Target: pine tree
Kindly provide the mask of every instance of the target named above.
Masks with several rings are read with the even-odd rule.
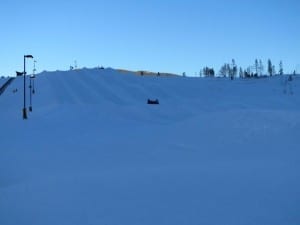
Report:
[[[272,65],[272,74],[275,75],[276,74],[275,65]]]
[[[268,63],[268,72],[270,76],[272,76],[274,71],[273,68],[273,66],[271,61],[269,58]]]
[[[258,76],[259,73],[259,66],[258,59],[255,59],[255,71]]]
[[[239,76],[241,79],[244,75],[244,73],[242,67],[240,67],[239,70]]]
[[[283,66],[282,61],[280,61],[279,66],[279,75],[283,75]]]
[[[264,67],[261,59],[259,61],[259,74],[261,77],[264,71]]]
[[[215,72],[213,68],[211,68],[210,71],[210,76],[214,77],[215,76]]]
[[[226,67],[227,69],[226,64],[224,64],[221,68],[219,72],[220,75],[224,77],[226,77],[227,71]]]
[[[231,70],[230,65],[228,64],[226,64],[226,72],[227,76],[230,76]]]
[[[251,77],[251,67],[249,67],[251,66],[247,67],[246,72],[246,77]]]
[[[204,67],[202,71],[203,71],[203,74],[205,78],[207,75],[207,67]]]
[[[214,69],[213,68],[205,67],[204,66],[203,71],[204,76],[209,77],[209,76],[214,77],[215,73]]]
[[[237,67],[234,59],[232,59],[232,79],[237,76],[237,71],[238,73],[237,68]]]

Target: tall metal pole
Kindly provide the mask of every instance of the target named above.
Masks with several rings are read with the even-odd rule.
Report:
[[[23,118],[24,120],[27,119],[26,104],[26,74],[25,61],[26,57],[24,54],[24,70],[23,74],[24,78],[24,101],[23,114]]]
[[[32,81],[33,86],[32,93],[33,94],[35,94],[35,89],[34,82],[34,78]]]
[[[24,120],[27,119],[26,103],[26,66],[25,68],[26,61],[25,63],[26,58],[33,58],[33,56],[31,55],[24,55],[24,73],[23,71],[24,79],[24,101],[23,114],[23,118]]]
[[[29,87],[30,91],[30,102],[29,111],[32,112],[32,78],[30,75],[30,83]]]
[[[36,66],[36,60],[34,60],[34,65],[33,74],[33,78],[35,78]],[[32,94],[35,94],[35,90],[34,81],[35,79],[32,80],[33,84],[33,87]]]
[[[35,65],[36,61],[34,59],[34,66],[32,75],[30,77],[30,87],[29,85],[30,91],[30,102],[29,111],[32,112],[32,96],[34,89],[31,89],[35,87],[31,85],[34,85],[35,72],[36,68],[35,70]]]

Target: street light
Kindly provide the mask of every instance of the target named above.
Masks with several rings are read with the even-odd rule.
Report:
[[[33,73],[30,77],[30,86],[29,84],[30,92],[30,102],[29,111],[32,112],[32,95],[35,91],[34,89],[34,85],[35,71],[36,71],[35,66],[36,61],[34,59],[34,66]],[[33,82],[33,86],[32,84]]]
[[[23,74],[24,78],[24,100],[23,115],[23,119],[27,119],[27,115],[26,104],[26,68],[25,64],[26,64],[25,62],[26,58],[31,58],[32,60],[33,56],[31,55],[24,55],[24,70]]]
[[[34,65],[33,74],[33,78],[35,78],[36,66],[35,68],[36,60],[34,60]],[[32,94],[35,94],[35,90],[34,79],[33,80],[33,87]]]
[[[29,111],[32,112],[32,80],[33,76],[31,74],[30,79],[30,83],[29,87],[30,91],[30,98]]]

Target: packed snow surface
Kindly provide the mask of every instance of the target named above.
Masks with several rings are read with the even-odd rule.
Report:
[[[300,225],[300,77],[294,76],[292,81],[288,81],[286,76],[256,79],[238,79],[231,81],[224,78],[207,79],[174,77],[151,77],[122,74],[112,69],[84,69],[65,72],[43,72],[35,77],[35,93],[32,99],[33,112],[28,113],[28,120],[22,120],[23,96],[23,77],[16,78],[0,98],[0,225],[197,225],[201,224],[212,225]],[[148,99],[159,99],[160,105],[146,105]],[[27,107],[29,104],[29,92],[27,91]]]
[[[0,88],[5,84],[8,79],[9,78],[2,77],[4,78],[0,77]]]

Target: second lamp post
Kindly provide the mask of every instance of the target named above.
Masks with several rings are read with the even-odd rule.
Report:
[[[23,74],[24,78],[24,100],[23,115],[23,119],[27,119],[27,115],[26,104],[26,58],[33,58],[33,56],[31,55],[24,55],[24,70]]]

